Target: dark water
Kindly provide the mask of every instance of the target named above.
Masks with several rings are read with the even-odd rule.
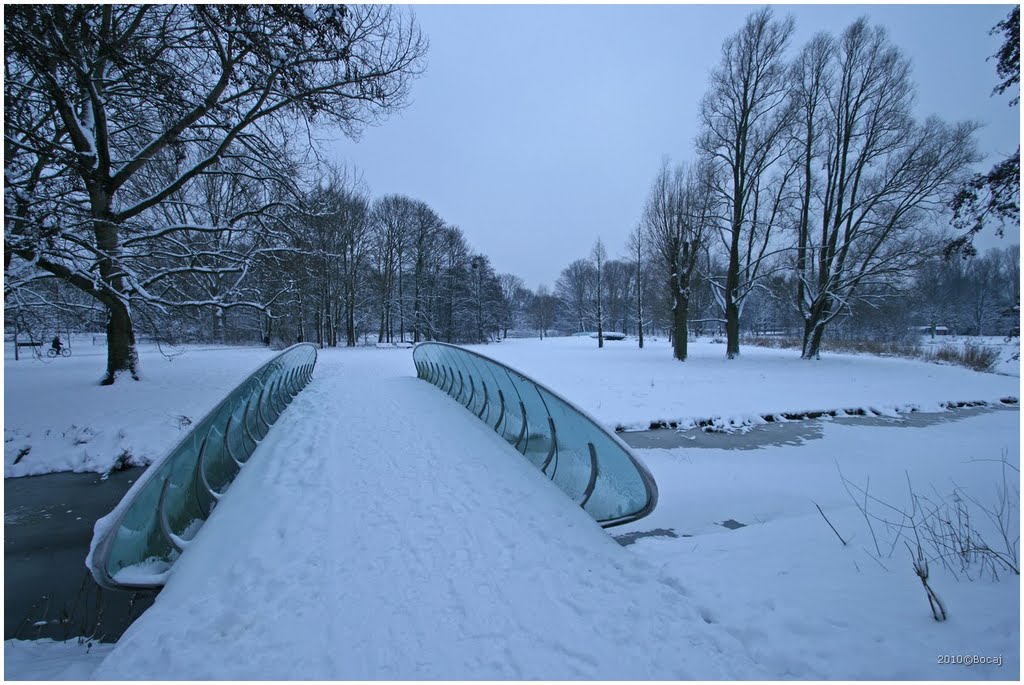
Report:
[[[97,474],[64,473],[5,479],[5,593],[5,639],[65,638],[82,635],[91,636],[104,641],[115,641],[138,615],[152,604],[154,595],[103,590],[93,581],[84,564],[91,540],[95,521],[113,509],[144,469],[135,468],[111,474],[105,481]]]

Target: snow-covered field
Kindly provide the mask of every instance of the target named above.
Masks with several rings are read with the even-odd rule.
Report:
[[[95,642],[79,642],[78,638],[63,642],[43,639],[34,641],[22,640],[7,640],[4,644],[4,672],[6,680],[34,680],[41,681],[64,680],[88,680],[99,664],[112,650],[114,645]]]
[[[97,385],[105,367],[105,348],[92,346],[88,337],[73,340],[73,353],[71,357],[39,360],[27,355],[14,362],[12,343],[6,344],[4,364],[4,478],[64,471],[107,473],[119,459],[135,464],[147,464],[183,437],[188,424],[201,418],[228,392],[276,352],[262,348],[186,347],[176,351],[175,356],[166,356],[154,345],[139,345],[142,382],[120,382],[108,388]]]
[[[840,479],[869,490],[868,514],[892,519],[913,492],[950,501],[954,487],[990,508],[1006,481],[1019,536],[1019,471],[1001,465],[1003,456],[1019,470],[1019,411],[1005,408],[921,428],[825,421],[821,439],[754,450],[637,450],[657,479],[661,500],[651,517],[605,533],[483,424],[435,388],[415,379],[409,350],[323,350],[312,383],[289,407],[175,568],[168,586],[94,673],[97,678],[789,679],[794,678],[1018,679],[1019,673],[1019,576],[1003,570],[996,582],[976,564],[954,573],[933,562],[929,582],[944,602],[950,619],[936,623],[898,531],[874,519],[871,529]],[[508,342],[477,348],[538,378],[610,425],[644,425],[656,418],[750,417],[806,409],[938,407],[941,402],[1018,397],[1019,379],[932,364],[842,354],[804,363],[787,351],[747,348],[740,360],[726,363],[720,345],[698,344],[686,364],[673,363],[663,342],[639,351],[626,341],[599,351],[590,339]],[[193,350],[171,363],[165,387],[187,385],[195,418],[270,354],[263,350]],[[10,656],[25,643],[6,643],[7,677],[44,677]],[[32,375],[12,376],[7,362],[6,398],[31,394]],[[69,388],[89,388],[103,360],[78,370]],[[1000,657],[1001,664],[941,664],[946,658]],[[609,536],[658,531],[623,548]],[[974,522],[994,547],[996,535],[976,509]],[[159,361],[143,357],[147,381],[159,379]],[[100,413],[90,419],[98,430],[118,421]],[[818,504],[848,544],[844,546],[814,505]],[[226,380],[216,392],[206,379],[219,374]],[[151,404],[151,412],[169,416],[178,410]],[[745,525],[734,531],[720,525],[729,519]],[[165,448],[180,435],[173,424]]]
[[[1020,577],[1002,567],[996,582],[975,563],[961,573],[957,558],[949,558],[955,574],[932,562],[929,582],[944,603],[949,617],[944,623],[933,620],[923,586],[913,570],[907,543],[915,544],[912,530],[901,536],[875,519],[870,529],[860,508],[843,486],[842,477],[869,493],[867,513],[899,523],[903,521],[888,505],[911,512],[910,487],[917,494],[952,504],[954,488],[995,509],[1003,482],[1002,454],[1019,469],[1019,411],[1008,409],[922,428],[825,423],[823,437],[799,446],[770,446],[755,450],[637,450],[658,481],[660,493],[658,509],[626,530],[672,529],[691,538],[650,537],[637,540],[629,549],[686,586],[693,600],[708,611],[705,618],[742,642],[748,655],[775,678],[852,679],[1019,679]],[[1019,471],[1008,467],[1011,540],[1019,537]],[[939,664],[944,656],[1002,657],[1002,666]],[[971,502],[975,522],[993,548],[1004,551],[998,533]],[[847,544],[842,543],[816,508],[817,503]],[[720,524],[731,519],[746,525],[732,532]],[[742,669],[736,678],[758,677]]]
[[[532,376],[574,401],[611,428],[644,429],[654,422],[677,423],[682,427],[709,420],[726,430],[765,422],[761,416],[829,410],[870,410],[887,415],[906,410],[941,411],[945,402],[994,401],[1019,396],[1019,378],[996,374],[979,374],[960,367],[862,355],[826,355],[816,363],[799,360],[792,351],[745,347],[740,359],[726,362],[722,345],[699,340],[691,345],[691,358],[683,364],[672,361],[667,341],[652,340],[640,351],[631,340],[610,342],[600,351],[589,337],[509,341],[474,348]],[[168,358],[153,345],[139,346],[144,382],[101,387],[96,383],[104,368],[105,350],[77,339],[72,357],[40,360],[29,357],[14,363],[12,345],[7,345],[4,369],[4,477],[35,475],[57,471],[107,472],[120,460],[144,465],[176,443],[189,423],[200,418],[242,379],[275,353],[264,348],[184,346]]]
[[[582,337],[507,340],[471,348],[536,378],[578,404],[610,428],[645,429],[658,422],[686,427],[706,420],[723,429],[763,423],[763,416],[836,410],[871,411],[885,415],[911,410],[942,411],[944,403],[974,401],[998,403],[1003,398],[1019,398],[1020,377],[972,371],[961,367],[894,358],[847,354],[823,354],[820,360],[804,361],[794,351],[745,346],[736,360],[725,360],[724,345],[702,340],[691,343],[687,362],[673,361],[667,340],[648,340],[641,351],[633,339],[607,342],[601,350],[593,339]]]

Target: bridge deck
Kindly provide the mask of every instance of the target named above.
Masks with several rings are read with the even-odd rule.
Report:
[[[98,678],[239,679],[529,679],[730,677],[731,672],[759,673],[735,639],[703,619],[683,588],[617,544],[587,515],[496,434],[435,387],[417,379],[407,351],[369,350],[344,354],[322,353],[312,382],[281,417],[181,559],[155,605],[134,624],[96,674]]]

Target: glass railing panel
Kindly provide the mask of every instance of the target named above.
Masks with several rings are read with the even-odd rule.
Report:
[[[550,418],[555,427],[556,441],[555,448],[550,461],[543,470],[547,476],[575,502],[582,503],[591,476],[591,461],[587,446],[592,437],[589,427],[576,412],[563,403],[548,396],[547,403]]]
[[[583,501],[595,458],[598,474],[584,507],[596,519],[602,521],[614,521],[644,508],[648,497],[643,471],[637,468],[628,450],[616,437],[603,430],[597,430],[593,421],[584,415],[571,410],[570,406],[542,387],[539,392],[546,398],[552,413],[553,421],[558,428],[559,444],[566,447],[558,451],[558,459],[564,471],[561,475],[553,468],[548,469],[556,483],[577,497],[576,501]],[[593,459],[590,453],[593,445]],[[581,483],[584,489],[579,491]]]
[[[436,360],[438,375],[436,383],[441,389],[447,393],[449,392],[453,382],[452,360],[447,350],[442,348],[437,351],[436,356]]]
[[[471,372],[462,356],[458,355],[450,355],[452,367],[453,375],[450,394],[454,399],[465,406],[465,400],[468,396],[469,392],[469,377]]]
[[[495,380],[494,375],[488,365],[483,362],[482,358],[466,355],[465,360],[474,375],[474,384],[475,398],[473,404],[468,409],[483,422],[493,426],[497,419],[500,402],[497,392],[498,386]]]
[[[486,362],[491,370],[498,390],[501,413],[496,421],[498,432],[505,440],[517,448],[524,433],[523,427],[524,421],[523,405],[518,389],[505,368],[492,363]]]
[[[266,432],[293,398],[308,382],[316,361],[316,348],[308,343],[289,348],[259,368],[231,392],[170,451],[150,466],[112,513],[99,521],[87,562],[99,585],[110,588],[150,588],[162,585],[168,570],[194,536],[239,471],[239,462],[244,464]]]
[[[177,556],[169,542],[160,534],[156,517],[152,514],[157,508],[160,492],[157,488],[146,488],[139,492],[132,506],[127,510],[117,526],[114,539],[104,565],[112,569],[118,569],[152,560],[151,571],[157,573],[166,570]],[[158,467],[153,479],[158,482],[165,480],[171,464],[165,463]]]
[[[526,428],[524,437],[518,448],[535,466],[541,467],[548,453],[552,437],[548,409],[535,384],[525,377],[512,370],[508,370],[508,376],[516,387],[525,412],[526,420]]]
[[[231,468],[226,457],[226,447],[223,435],[224,426],[228,423],[238,402],[237,398],[232,402],[224,402],[201,422],[193,433],[191,449],[182,463],[195,463],[189,474],[191,488],[195,494],[199,510],[204,519],[213,508],[214,500],[205,487],[206,484],[218,491],[227,487],[234,478],[235,470]],[[205,485],[199,473],[200,461],[206,478]],[[194,507],[189,508],[194,511]]]
[[[657,487],[649,472],[624,443],[581,410],[553,391],[521,373],[482,355],[445,343],[420,343],[413,351],[418,375],[460,400],[467,409],[494,429],[603,526],[617,525],[642,518],[652,511],[657,501]],[[480,397],[485,386],[489,402]]]

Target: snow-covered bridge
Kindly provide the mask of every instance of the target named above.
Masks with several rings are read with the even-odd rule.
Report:
[[[125,634],[97,677],[142,678],[157,673],[169,678],[442,678],[456,673],[465,678],[629,678],[639,672],[668,679],[731,672],[730,637],[701,620],[678,583],[626,552],[594,521],[631,519],[653,507],[655,493],[642,466],[631,481],[617,458],[630,455],[613,436],[608,444],[559,413],[558,456],[534,426],[548,427],[550,414],[533,421],[523,394],[488,375],[487,410],[482,408],[484,368],[476,367],[472,392],[464,372],[462,393],[448,380],[464,367],[451,357],[457,350],[436,348],[434,357],[417,356],[419,372],[437,381],[436,370],[445,366],[440,384],[461,398],[462,405],[411,374],[405,355],[353,354],[332,357],[263,438],[201,530],[188,542],[170,514],[156,533],[187,549],[168,571],[166,559],[153,559],[109,577],[141,585],[154,570],[166,584],[155,605]],[[509,431],[482,419],[500,408],[504,397]],[[569,492],[573,470],[587,474],[576,502]],[[147,502],[153,512],[170,489],[162,486]],[[100,537],[117,523],[117,512],[97,526]],[[583,460],[571,446],[580,437],[588,438]],[[93,549],[93,567],[99,566],[103,542]],[[591,471],[592,454],[609,467]],[[566,481],[560,484],[553,466],[557,458]],[[615,505],[612,490],[631,495]],[[644,621],[623,620],[640,612]],[[535,448],[524,447],[530,434]]]

